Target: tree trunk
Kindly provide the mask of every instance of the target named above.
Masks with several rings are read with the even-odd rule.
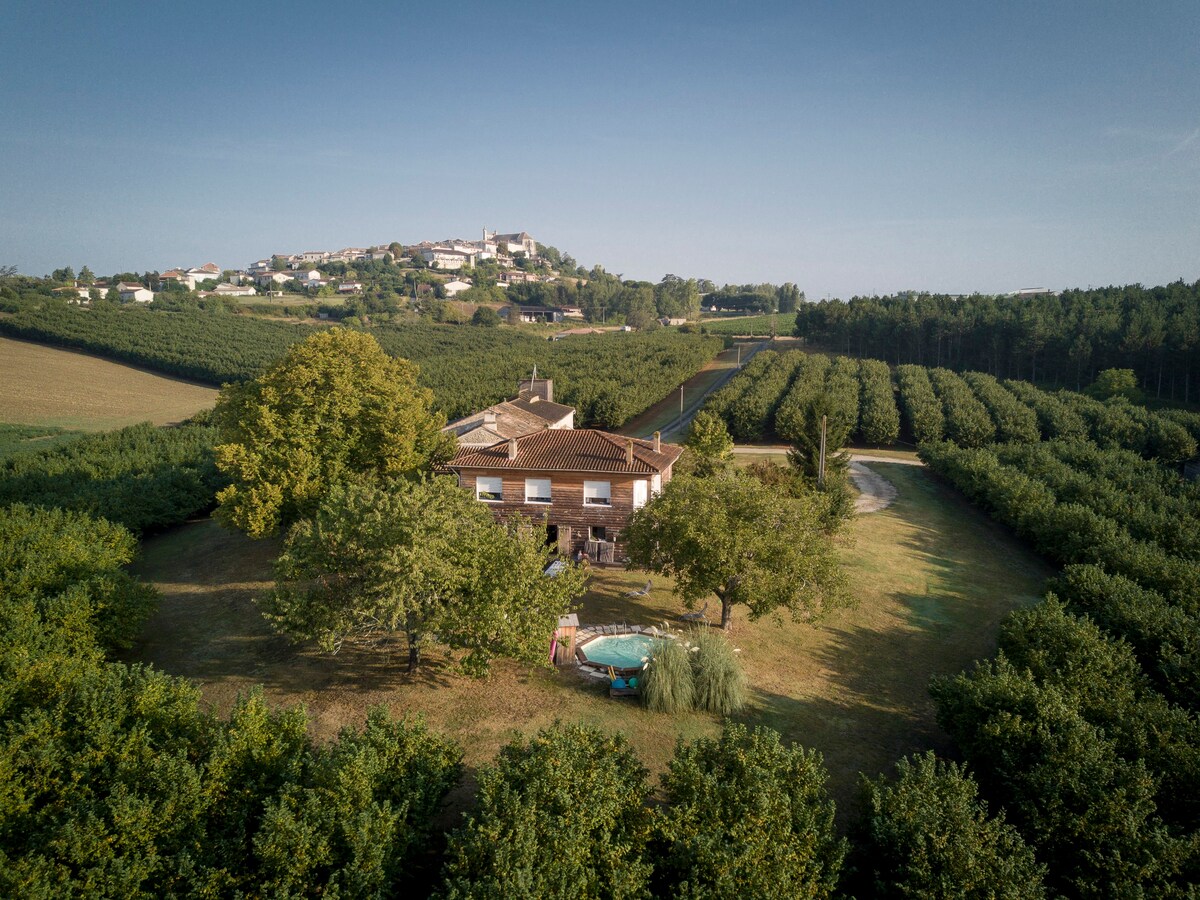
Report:
[[[413,627],[413,623],[410,618],[410,626],[406,629],[406,633],[408,644],[408,673],[413,674],[419,669],[420,663],[420,647],[421,635]]]
[[[732,612],[733,604],[731,600],[722,599],[721,626],[724,631],[730,631],[732,623]]]

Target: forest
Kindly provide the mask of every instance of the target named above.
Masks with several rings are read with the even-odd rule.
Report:
[[[996,376],[1082,390],[1102,369],[1133,368],[1143,391],[1155,398],[1190,403],[1200,396],[1200,283],[1179,282],[1148,288],[1139,285],[1063,291],[1061,295],[956,297],[942,294],[915,293],[806,303],[799,306],[795,334],[816,345],[852,356],[882,359],[892,363],[981,371]]]

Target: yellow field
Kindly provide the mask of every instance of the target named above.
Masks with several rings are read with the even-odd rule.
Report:
[[[154,374],[132,367],[67,350],[0,337],[0,422],[28,425],[45,425],[89,431],[107,430],[147,421],[157,424],[176,423],[214,404],[217,390]]]

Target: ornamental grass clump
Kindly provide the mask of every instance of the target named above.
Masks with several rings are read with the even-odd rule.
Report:
[[[643,704],[647,709],[658,712],[675,713],[691,710],[694,704],[693,672],[688,651],[677,639],[661,638],[651,644],[648,661],[643,671],[639,693]]]
[[[706,628],[697,628],[688,636],[689,654],[693,675],[695,708],[722,715],[729,715],[741,709],[746,704],[746,686],[744,673],[727,638],[720,633]]]

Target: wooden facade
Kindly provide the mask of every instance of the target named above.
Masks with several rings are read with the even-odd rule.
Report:
[[[622,562],[625,558],[623,532],[634,510],[635,481],[645,483],[645,495],[649,497],[653,487],[651,476],[607,473],[546,472],[542,470],[518,470],[506,469],[459,471],[459,485],[476,493],[477,477],[500,477],[502,481],[502,500],[480,500],[489,506],[499,521],[506,521],[518,514],[548,528],[549,536],[561,555],[571,558],[585,549],[586,541],[598,539],[613,543],[613,562]],[[551,503],[534,503],[525,501],[526,478],[547,479],[551,480]],[[584,504],[584,481],[607,481],[610,485],[610,501],[608,505]],[[670,465],[661,475],[661,485],[670,480],[671,469]],[[603,538],[599,538],[597,529],[603,529]],[[599,561],[593,553],[592,561]]]

